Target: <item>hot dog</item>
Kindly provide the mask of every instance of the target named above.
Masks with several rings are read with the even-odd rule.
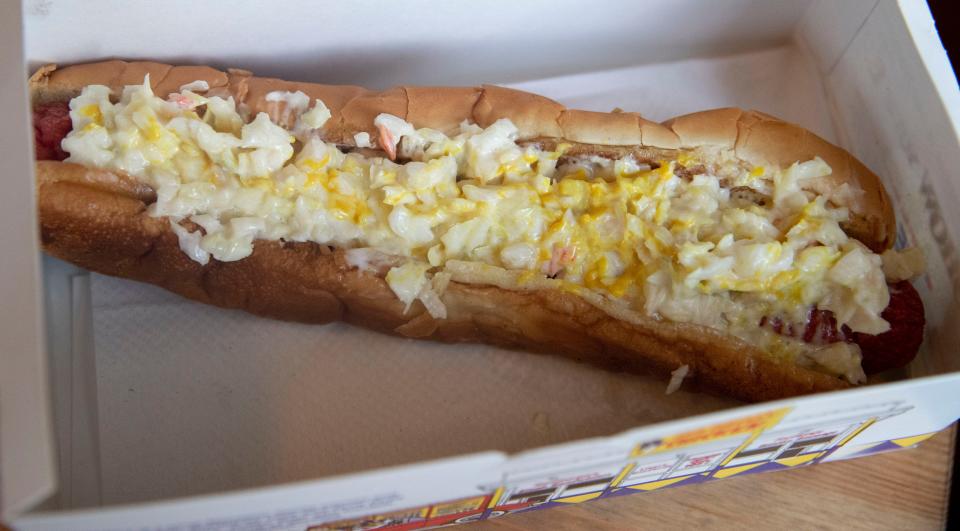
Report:
[[[95,271],[153,283],[195,300],[275,318],[315,323],[341,320],[393,334],[446,341],[476,341],[562,355],[617,369],[667,374],[681,367],[696,384],[746,400],[763,400],[862,384],[864,373],[904,365],[915,355],[923,334],[923,303],[905,280],[918,269],[892,250],[896,218],[879,178],[847,152],[794,125],[755,111],[721,109],[686,115],[658,125],[632,113],[571,111],[543,97],[497,87],[461,88],[400,87],[386,92],[258,78],[247,72],[114,61],[63,68],[45,67],[31,78],[41,236],[46,252]],[[896,273],[883,274],[887,262],[901,265]]]

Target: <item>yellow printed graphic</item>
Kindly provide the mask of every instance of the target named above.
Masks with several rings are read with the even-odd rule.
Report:
[[[737,466],[719,470],[714,473],[712,477],[719,478],[724,478],[736,475],[750,470],[765,464],[767,462],[758,462],[745,465]]]
[[[551,501],[570,504],[575,504],[580,503],[594,499],[602,495],[604,492],[595,492],[581,495],[573,496],[565,498],[558,498]]]
[[[776,463],[791,467],[805,464],[823,455],[826,452],[816,452],[818,453],[804,454],[793,457],[779,459],[775,460]]]
[[[494,492],[488,505],[488,507],[495,507],[499,502],[505,490],[503,486],[499,486]]]
[[[486,500],[486,496],[478,496],[478,497],[442,504],[435,505],[430,510],[427,516],[431,518],[475,510],[479,510]]]
[[[759,433],[775,425],[790,411],[790,407],[777,409],[743,418],[714,425],[684,433],[663,438],[657,445],[650,448],[639,447],[634,449],[632,456],[645,455],[670,450],[725,438],[751,432]]]
[[[782,415],[776,418],[774,422],[755,429],[753,433],[729,455],[718,465],[718,468],[722,468],[732,461],[740,452],[746,448],[758,438],[765,429],[773,425],[781,419]],[[789,410],[785,409],[783,415]]]
[[[367,529],[379,529],[397,525],[405,524],[425,519],[430,507],[424,507],[422,508],[407,510],[380,515],[375,515],[323,524],[309,527],[307,531],[355,531]]]
[[[673,478],[657,481],[626,487],[635,490],[650,491],[678,483],[693,476],[682,476],[684,477]]]
[[[843,446],[876,422],[878,420],[875,418],[871,418],[866,421],[857,429],[845,437],[837,443],[836,447],[841,447]]]
[[[619,486],[620,484],[627,476],[636,466],[636,462],[629,462],[611,482],[610,485],[611,487],[615,486]]]
[[[920,443],[932,437],[936,432],[920,435],[892,440],[893,443],[899,446],[904,447],[909,447]]]

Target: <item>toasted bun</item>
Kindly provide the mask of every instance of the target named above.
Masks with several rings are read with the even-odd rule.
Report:
[[[29,80],[34,103],[69,100],[88,84],[108,85],[117,95],[125,85],[141,84],[148,73],[154,92],[164,96],[195,80],[207,81],[211,94],[229,95],[253,113],[266,112],[281,123],[291,117],[284,114],[284,102],[268,102],[265,95],[274,91],[302,91],[310,97],[324,101],[333,114],[321,132],[327,141],[353,147],[355,133],[367,131],[375,142],[379,137],[372,120],[380,113],[394,114],[418,126],[450,131],[466,120],[486,127],[501,118],[509,118],[519,129],[521,140],[571,141],[601,152],[614,146],[618,155],[634,152],[641,158],[669,158],[677,149],[707,147],[733,149],[737,157],[751,164],[784,166],[820,156],[833,168],[833,174],[805,185],[809,190],[828,195],[846,185],[851,189],[846,199],[851,215],[843,230],[878,253],[893,246],[897,225],[890,201],[879,178],[852,155],[803,128],[762,113],[731,108],[711,110],[678,117],[659,125],[630,112],[604,113],[568,109],[556,102],[538,95],[490,85],[464,88],[399,86],[379,93],[355,86],[313,84],[255,77],[248,71],[232,69],[224,72],[203,66],[174,66],[151,62],[110,61],[72,66],[60,69],[52,65],[41,68]]]
[[[183,254],[167,219],[151,217],[145,212],[154,192],[126,176],[61,162],[37,162],[40,223],[44,248],[48,253],[95,271],[156,284],[194,300],[274,318],[312,323],[342,320],[388,333],[448,341],[476,341],[558,354],[612,368],[666,374],[680,366],[688,364],[692,381],[742,400],[756,401],[847,387],[839,378],[773,360],[744,342],[709,328],[621,314],[581,296],[545,286],[538,289],[456,278],[442,295],[449,317],[434,320],[417,301],[407,314],[381,275],[347,267],[341,251],[306,243],[257,242],[252,256],[235,262],[198,264]],[[117,93],[126,85],[142,83],[147,73],[157,95],[179,91],[180,86],[198,80],[206,81],[214,94],[228,95],[253,112],[266,112],[283,121],[283,103],[265,101],[271,91],[301,91],[326,103],[333,115],[322,131],[326,140],[351,147],[354,133],[364,131],[377,138],[372,119],[384,111],[421,126],[450,131],[466,120],[485,126],[507,117],[519,127],[522,140],[574,143],[580,152],[671,156],[677,149],[712,146],[733,149],[738,157],[753,164],[787,164],[820,156],[834,168],[834,174],[814,185],[818,190],[847,184],[863,191],[850,207],[855,219],[845,230],[875,250],[883,250],[893,242],[893,214],[879,179],[847,153],[803,129],[756,112],[722,109],[679,117],[660,125],[632,113],[600,113],[572,110],[544,97],[491,85],[475,88],[399,87],[378,93],[354,86],[334,86],[258,78],[238,69],[224,72],[205,67],[174,67],[157,63],[112,61],[63,68],[44,67],[30,79],[34,103],[69,100],[88,84],[106,84]]]
[[[755,166],[770,165],[784,167],[798,161],[805,161],[820,156],[832,169],[831,175],[806,183],[806,189],[828,196],[846,184],[852,191],[848,205],[852,215],[850,221],[844,224],[844,230],[878,253],[893,246],[896,235],[896,220],[892,205],[879,177],[849,153],[801,127],[763,113],[732,108],[726,108],[700,112],[673,118],[664,124],[678,135],[681,147],[688,148],[713,146],[724,149],[733,149],[737,157]]]
[[[623,320],[572,293],[556,289],[513,289],[452,281],[442,295],[448,314],[447,319],[433,319],[418,301],[407,312],[381,275],[348,267],[341,251],[310,243],[257,242],[252,255],[240,261],[199,264],[182,252],[168,220],[146,214],[151,195],[131,179],[69,163],[41,160],[37,164],[41,237],[44,249],[52,255],[97,272],[155,284],[194,300],[227,308],[237,308],[266,317],[310,323],[324,323],[341,320],[386,333],[451,342],[478,342],[559,355],[613,369],[666,375],[681,365],[689,365],[691,379],[704,387],[742,400],[758,401],[847,387],[842,380],[790,364],[775,363],[753,347],[709,328],[647,319]]]

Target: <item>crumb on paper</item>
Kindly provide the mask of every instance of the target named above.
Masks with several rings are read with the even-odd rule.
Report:
[[[547,413],[543,412],[536,412],[533,416],[531,422],[532,430],[538,433],[545,434],[549,433],[550,429],[549,422],[549,417]]]
[[[679,390],[684,379],[689,374],[689,365],[685,364],[671,372],[671,377],[666,389],[665,393],[669,395]]]

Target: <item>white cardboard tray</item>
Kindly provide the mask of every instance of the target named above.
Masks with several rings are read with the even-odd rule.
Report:
[[[432,17],[383,12],[376,3],[324,5],[323,16],[343,22],[342,30],[316,31],[317,19],[288,16],[304,6],[287,1],[287,12],[262,17],[262,3],[234,2],[228,13],[215,4],[201,6],[233,23],[205,27],[202,55],[193,39],[204,16],[178,17],[190,2],[174,0],[146,19],[121,2],[77,3],[36,0],[25,2],[28,64],[117,56],[212,61],[285,77],[384,86],[397,82],[434,83],[502,82],[550,96],[573,107],[605,111],[617,106],[657,120],[703,108],[731,105],[758,108],[801,124],[845,146],[886,179],[900,215],[903,240],[923,247],[932,266],[919,284],[930,323],[925,351],[909,371],[914,376],[949,373],[958,369],[957,245],[960,211],[943,208],[960,198],[960,185],[948,178],[960,162],[956,130],[960,99],[924,4],[917,2],[699,2],[653,2],[633,8],[616,2],[592,2],[590,10],[572,2],[492,3],[482,14],[424,2]],[[310,327],[273,322],[184,302],[151,287],[82,273],[48,260],[45,281],[60,489],[50,506],[78,507],[149,500],[295,481],[485,450],[511,452],[604,435],[668,419],[646,399],[663,385],[644,378],[610,374],[552,358],[505,352],[487,347],[452,347],[396,340],[342,326]],[[80,520],[38,516],[21,521],[28,528],[122,526],[134,521],[187,525],[203,514],[238,522],[255,514],[268,520],[299,506],[301,524],[412,507],[485,492],[478,485],[504,493],[533,478],[522,472],[531,462],[544,471],[619,467],[635,458],[637,443],[768,412],[786,410],[770,433],[816,421],[846,427],[863,445],[933,431],[960,416],[956,374],[732,410],[521,454],[508,460],[503,453],[488,453],[401,470],[357,476],[188,502],[90,513]],[[42,419],[46,404],[42,350],[30,290],[10,293],[26,310],[15,324],[3,323],[4,351],[24,354],[5,361],[0,392],[4,515],[31,504],[53,488],[50,423],[18,421],[32,432],[10,430],[25,411]],[[23,175],[31,163],[23,156],[24,117],[4,127],[10,175]],[[268,20],[258,30],[256,51],[235,46],[240,20]],[[24,202],[2,202],[12,226],[32,227],[33,209]],[[37,264],[28,260],[5,266],[19,281],[3,283],[4,289],[27,286]],[[676,411],[691,414],[723,407],[722,401],[687,396]],[[837,438],[825,460],[857,455],[856,444]],[[4,232],[3,248],[36,249],[26,230],[13,240]],[[15,28],[11,28],[10,61],[19,53]],[[562,498],[564,472],[552,473],[560,486],[551,499]],[[11,66],[11,93],[23,91]]]

